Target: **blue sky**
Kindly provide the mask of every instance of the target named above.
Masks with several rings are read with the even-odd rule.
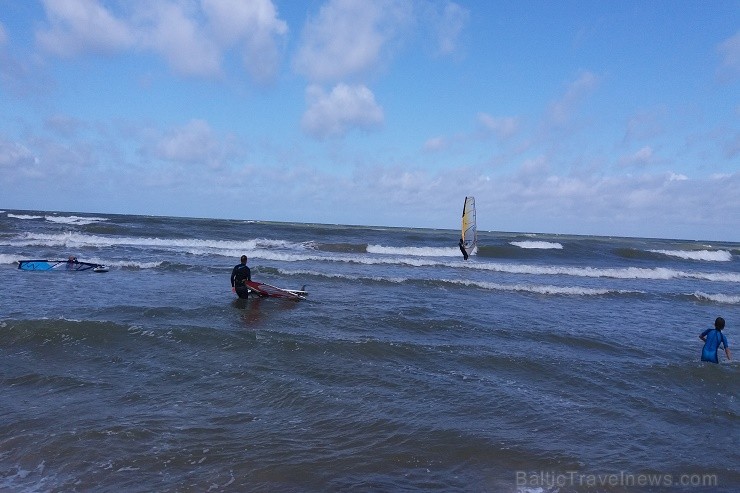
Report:
[[[740,241],[740,1],[619,1],[265,0],[0,0],[0,208],[142,214],[457,229],[464,196],[476,196],[480,230],[657,237]]]

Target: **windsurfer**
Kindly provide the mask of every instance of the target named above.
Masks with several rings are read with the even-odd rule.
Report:
[[[468,256],[469,257],[465,249],[464,242],[463,238],[462,237],[459,242],[459,247],[463,255],[464,259],[464,260],[468,260]]]
[[[233,268],[231,275],[231,281],[232,291],[236,293],[241,298],[248,298],[250,290],[245,284],[245,281],[251,281],[251,269],[246,265],[248,260],[246,255],[242,255],[240,259],[240,263]]]

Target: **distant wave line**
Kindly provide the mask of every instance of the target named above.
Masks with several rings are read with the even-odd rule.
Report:
[[[401,277],[367,276],[340,274],[330,274],[308,270],[293,270],[277,269],[281,274],[293,276],[310,276],[328,278],[338,278],[358,281],[387,282],[398,284],[410,282],[429,282],[453,285],[469,286],[494,291],[521,292],[546,295],[587,296],[600,296],[614,294],[618,295],[627,294],[644,294],[644,291],[600,288],[589,288],[577,286],[561,286],[517,283],[509,284],[453,279],[416,279]]]
[[[367,253],[387,255],[402,255],[415,256],[432,257],[455,256],[460,256],[460,250],[456,247],[416,247],[410,246],[396,247],[377,245],[368,245],[366,249]]]
[[[560,275],[595,278],[638,279],[668,280],[681,278],[690,279],[697,279],[721,282],[740,282],[740,274],[734,273],[722,273],[688,272],[664,268],[642,268],[636,267],[614,268],[573,267],[536,266],[524,264],[500,264],[476,264],[475,268],[486,270],[515,274]]]
[[[687,260],[717,261],[722,262],[728,262],[732,260],[732,256],[731,252],[724,250],[718,250],[714,251],[710,250],[649,250],[650,252],[670,256],[681,258]]]
[[[440,267],[459,268],[525,275],[548,275],[599,278],[661,280],[680,279],[697,279],[718,282],[740,283],[740,273],[689,272],[660,267],[621,267],[615,268],[559,266],[541,266],[515,263],[487,262],[442,261],[422,256],[416,257],[408,255],[390,256],[367,256],[355,254],[317,254],[312,243],[298,243],[281,240],[258,239],[244,240],[202,240],[189,238],[173,239],[122,237],[109,237],[68,232],[61,234],[36,234],[26,233],[19,238],[1,241],[10,246],[54,246],[67,248],[127,246],[142,247],[157,247],[165,249],[177,249],[196,255],[214,255],[238,258],[243,252],[249,256],[269,260],[289,262],[303,262],[307,261],[355,263],[365,265],[402,265],[414,267]]]
[[[559,243],[555,242],[537,241],[513,241],[509,244],[524,249],[563,249],[563,245]]]
[[[89,217],[71,215],[73,216],[36,215],[16,214],[8,213],[6,217],[24,220],[33,220],[44,219],[47,221],[55,223],[75,225],[86,225],[110,220],[108,218],[93,216],[87,216]]]
[[[45,216],[28,215],[25,215],[8,213],[6,217],[26,220],[30,220],[41,219]]]
[[[108,218],[96,217],[66,216],[49,216],[45,216],[45,220],[51,222],[63,224],[80,225],[86,225],[95,223],[100,222],[108,221]]]
[[[693,293],[694,297],[700,300],[704,300],[716,302],[724,304],[740,304],[740,296],[721,294],[709,294],[699,291]]]
[[[192,238],[179,238],[165,239],[153,237],[110,237],[72,232],[66,232],[59,234],[43,234],[25,233],[17,238],[9,240],[8,245],[13,246],[59,246],[69,248],[126,246],[190,249],[189,253],[204,253],[219,254],[223,251],[229,252],[226,256],[233,256],[235,251],[253,250],[259,248],[277,248],[310,249],[309,244],[301,244],[280,240],[257,239],[245,240],[203,240]]]

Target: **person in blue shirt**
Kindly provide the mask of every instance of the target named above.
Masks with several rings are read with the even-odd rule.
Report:
[[[718,350],[721,344],[722,345],[726,354],[727,360],[731,360],[731,354],[728,345],[727,339],[722,332],[725,326],[725,321],[722,317],[718,317],[715,321],[715,328],[706,330],[699,335],[699,338],[705,343],[703,349],[702,348],[701,360],[715,363],[719,363],[718,356]]]

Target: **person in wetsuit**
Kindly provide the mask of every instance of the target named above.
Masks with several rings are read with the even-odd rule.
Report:
[[[459,242],[459,247],[463,255],[464,259],[464,260],[468,260],[468,258],[469,258],[464,246],[464,240],[461,238]]]
[[[240,259],[240,263],[233,268],[231,275],[231,281],[232,291],[236,293],[241,298],[248,298],[250,290],[245,284],[245,281],[251,281],[251,271],[247,264],[247,255],[242,255]]]
[[[715,321],[715,328],[706,330],[699,335],[699,338],[705,343],[702,350],[701,360],[715,363],[719,363],[718,354],[718,350],[721,344],[723,346],[727,359],[731,361],[731,355],[728,344],[727,338],[721,333],[725,326],[725,321],[722,317],[718,317]]]

